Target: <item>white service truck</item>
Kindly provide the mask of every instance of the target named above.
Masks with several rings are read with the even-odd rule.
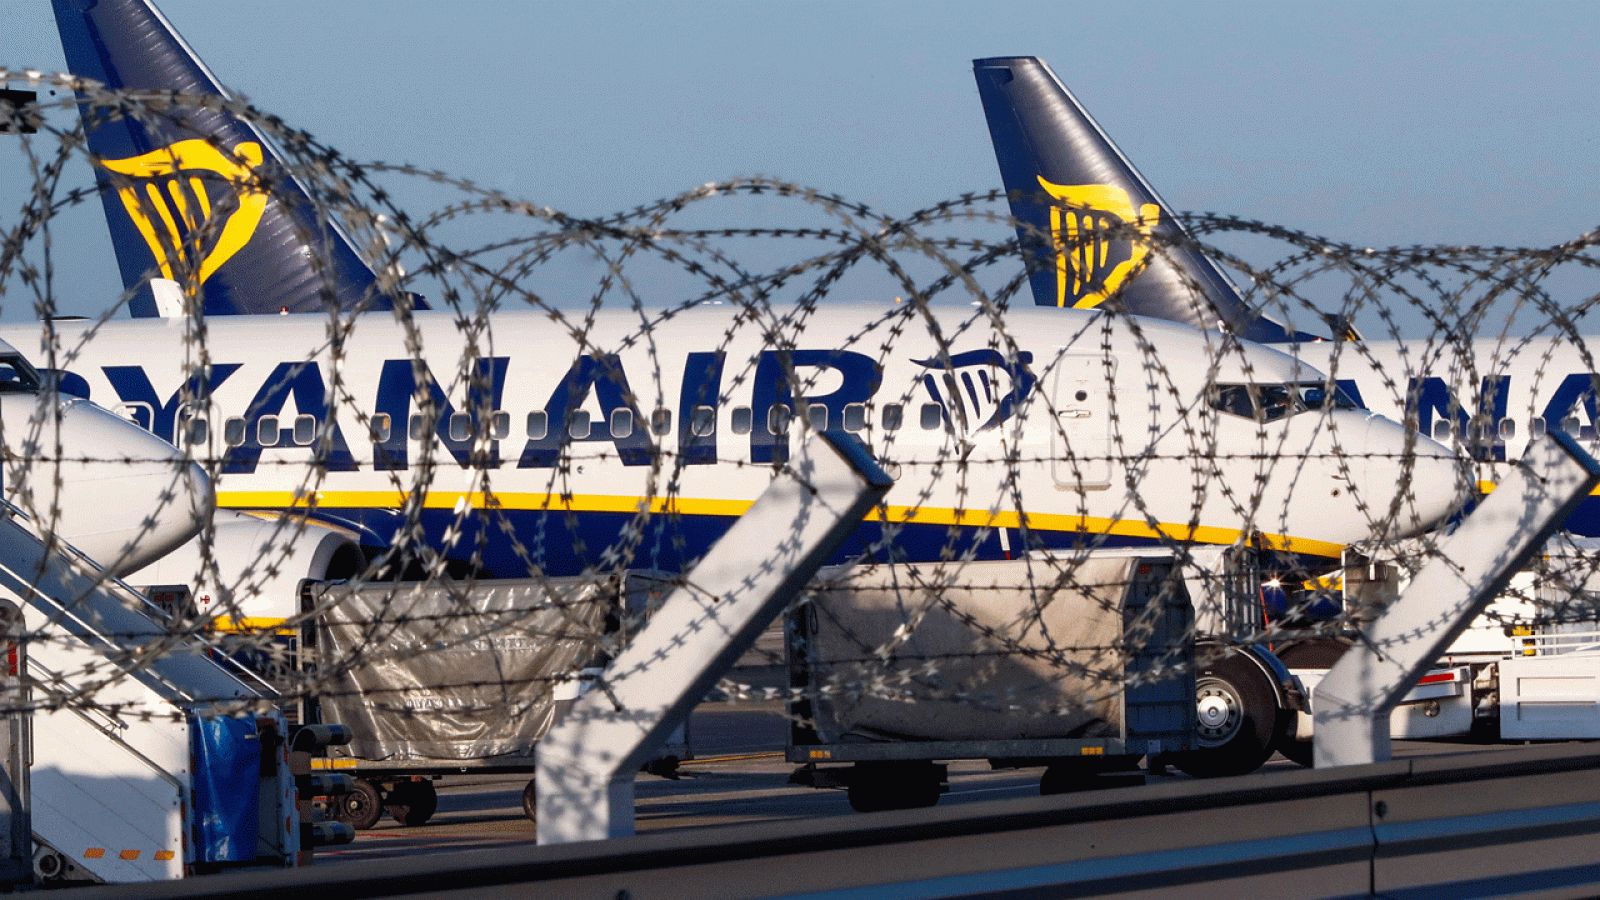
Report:
[[[1514,576],[1508,588],[1478,617],[1390,715],[1390,735],[1396,739],[1429,740],[1470,738],[1485,741],[1600,739],[1600,540],[1557,535],[1534,565]],[[1399,595],[1405,580],[1396,566],[1382,562],[1347,565],[1345,591],[1350,611],[1359,619],[1363,611],[1380,608]],[[1278,654],[1301,682],[1308,704],[1319,681],[1354,636],[1335,636],[1291,645]],[[1280,747],[1288,757],[1309,765],[1312,716],[1302,715],[1294,738]]]

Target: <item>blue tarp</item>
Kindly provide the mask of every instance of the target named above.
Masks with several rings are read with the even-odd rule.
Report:
[[[192,743],[196,862],[247,862],[256,859],[259,828],[259,791],[261,764],[261,744],[254,717],[236,718],[211,716],[190,718],[190,730]]]

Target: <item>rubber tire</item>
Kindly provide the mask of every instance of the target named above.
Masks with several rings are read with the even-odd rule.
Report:
[[[1329,669],[1351,646],[1346,642],[1337,638],[1321,638],[1288,646],[1278,656],[1287,669]],[[1284,757],[1303,767],[1310,768],[1314,766],[1314,745],[1313,741],[1296,739],[1294,729],[1288,729],[1276,748]]]
[[[1266,673],[1241,651],[1217,659],[1199,672],[1196,681],[1196,702],[1219,700],[1226,706],[1226,719],[1215,728],[1208,729],[1201,723],[1197,725],[1199,747],[1176,755],[1175,766],[1195,778],[1223,777],[1247,774],[1256,770],[1270,758],[1287,722],[1292,720],[1279,706],[1276,692]]]
[[[522,793],[522,804],[524,812],[529,821],[537,824],[537,800],[536,779],[530,779]]]
[[[847,797],[852,809],[858,812],[871,812],[935,807],[942,792],[940,780],[933,766],[920,766],[914,763],[882,764],[858,764],[853,767]]]
[[[410,827],[421,826],[429,820],[437,809],[437,793],[431,781],[413,781],[407,780],[396,783],[389,793],[386,805],[387,810],[400,825]]]
[[[375,826],[385,812],[384,798],[378,787],[368,780],[357,778],[354,782],[351,791],[346,794],[329,798],[335,820],[349,825],[357,831],[369,830]]]

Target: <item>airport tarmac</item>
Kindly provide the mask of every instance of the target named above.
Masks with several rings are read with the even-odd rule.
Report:
[[[796,766],[783,758],[785,722],[777,713],[781,704],[706,704],[697,709],[690,721],[690,739],[697,759],[683,763],[676,780],[641,774],[636,781],[636,829],[641,833],[657,831],[854,815],[842,790],[809,788],[786,783]],[[404,827],[386,815],[373,829],[359,832],[353,844],[318,852],[318,865],[529,844],[535,841],[535,826],[522,812],[521,797],[528,775],[458,775],[436,781],[440,801],[435,816],[424,826]],[[950,792],[939,800],[940,808],[974,802],[1038,796],[1041,768],[993,771],[983,759],[950,764]],[[1470,752],[1472,748],[1461,745],[1396,742],[1395,755]],[[1173,771],[1150,776],[1151,783],[1188,778]],[[1295,768],[1294,764],[1277,756],[1264,770]]]

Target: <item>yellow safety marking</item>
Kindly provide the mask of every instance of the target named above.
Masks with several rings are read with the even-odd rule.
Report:
[[[282,618],[258,617],[234,617],[220,616],[211,621],[211,627],[218,631],[233,633],[260,634],[269,632],[279,635],[293,635],[298,631],[296,627],[286,625],[287,620]]]
[[[163,850],[156,853],[154,857],[155,861],[171,861],[174,857],[174,852],[169,850]]]
[[[101,859],[105,854],[105,849],[101,848],[89,848],[84,852],[84,857],[90,859]]]
[[[1099,756],[1105,754],[1105,749],[1102,747],[1085,747],[1080,750],[1080,755],[1091,756]]]
[[[119,855],[120,859],[129,861],[138,859],[141,855],[141,851],[134,849],[129,849],[127,850],[122,850]]]
[[[1021,529],[1174,540],[1231,546],[1243,535],[1236,529],[1071,515],[922,507],[890,506],[874,509],[864,519],[879,522]],[[424,508],[569,512],[595,512],[703,515],[733,518],[745,513],[755,501],[666,497],[643,498],[621,495],[430,492],[424,497]],[[223,491],[217,493],[218,506],[236,509],[397,508],[404,504],[406,493],[384,491],[320,491],[308,497],[291,491]],[[1295,536],[1264,534],[1260,537],[1264,548],[1337,559],[1345,545]]]
[[[316,769],[355,769],[359,765],[359,761],[350,759],[335,759],[313,758],[311,761],[311,768]]]
[[[809,753],[810,758],[817,759],[831,759],[831,752],[824,750],[811,750]]]

